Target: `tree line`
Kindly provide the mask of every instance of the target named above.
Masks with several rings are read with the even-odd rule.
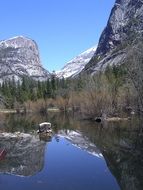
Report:
[[[61,96],[66,99],[67,95],[72,84],[71,80],[67,80],[63,78],[61,79],[59,79],[53,74],[51,78],[46,80],[47,81],[36,81],[26,76],[24,76],[23,75],[22,80],[18,81],[17,82],[13,76],[12,80],[6,80],[0,84],[0,95],[4,97],[7,109],[8,108],[15,108],[17,104],[22,105],[26,102],[29,101],[35,102],[39,100],[40,99],[42,99],[46,101],[48,99],[56,99],[56,97]],[[77,90],[81,88],[81,84],[79,84],[79,80],[78,80],[76,85],[75,90]]]

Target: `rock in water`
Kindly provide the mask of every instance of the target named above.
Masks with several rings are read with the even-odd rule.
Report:
[[[7,40],[0,41],[0,82],[4,81],[5,80],[12,79],[14,76],[15,80],[20,80],[22,76],[25,76],[30,77],[37,80],[45,80],[50,77],[50,73],[42,67],[39,56],[38,46],[37,46],[36,42],[28,38],[21,36],[16,36],[18,37],[11,38]]]

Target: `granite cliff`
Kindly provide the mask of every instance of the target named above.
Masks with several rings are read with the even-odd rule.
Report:
[[[0,82],[1,82],[5,80],[12,79],[14,76],[15,80],[20,80],[23,76],[30,77],[37,80],[45,80],[50,77],[50,73],[45,69],[42,66],[40,61],[38,47],[35,41],[32,40],[28,38],[21,36],[16,36],[18,37],[11,38],[7,40],[0,41]]]

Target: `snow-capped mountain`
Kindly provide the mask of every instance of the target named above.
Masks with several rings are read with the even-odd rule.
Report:
[[[113,8],[110,15],[107,25],[101,35],[97,49],[93,57],[90,62],[86,65],[83,72],[94,74],[98,71],[100,70],[100,71],[104,69],[108,65],[118,65],[122,63],[124,59],[126,59],[128,52],[127,46],[135,41],[135,39],[139,39],[137,40],[143,39],[143,0],[116,0]],[[131,44],[130,47],[131,49]]]
[[[86,137],[79,131],[68,130],[64,131],[66,130],[59,130],[58,132],[58,136],[60,137],[64,137],[66,139],[71,142],[72,145],[76,146],[76,147],[81,149],[85,151],[90,154],[99,158],[103,158],[103,156],[101,152],[97,147],[95,144],[94,144]]]
[[[37,80],[46,80],[50,75],[50,73],[42,67],[39,56],[38,46],[37,46],[36,42],[28,38],[21,36],[17,36],[6,40],[0,41],[0,82],[4,81],[5,80],[12,79],[14,76],[15,80],[20,80],[22,76],[25,76],[30,77]]]
[[[61,70],[56,72],[57,77],[62,78],[62,77],[66,78],[70,77],[74,77],[80,73],[84,68],[86,64],[90,61],[96,50],[96,47],[93,47],[89,49],[77,56],[66,64]]]

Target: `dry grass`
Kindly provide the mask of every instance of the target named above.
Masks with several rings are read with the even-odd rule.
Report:
[[[107,118],[106,121],[126,121],[131,119],[129,117],[125,118],[115,117],[110,117],[112,118]]]

